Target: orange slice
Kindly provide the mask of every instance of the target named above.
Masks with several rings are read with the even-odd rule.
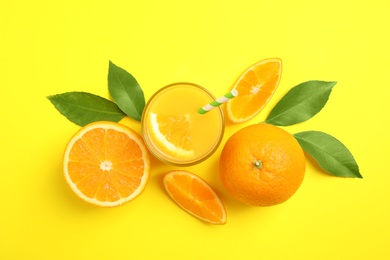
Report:
[[[216,224],[226,224],[226,212],[223,204],[219,197],[207,183],[199,177],[186,171],[173,171],[166,174],[163,179],[164,187],[172,199],[182,208],[189,213],[198,218],[209,223]]]
[[[243,122],[247,121],[257,115],[269,101],[279,84],[281,76],[282,66],[281,60],[277,58],[273,58],[271,59],[266,59],[254,64],[245,71],[236,82],[232,89],[236,89],[238,92],[238,96],[228,101],[226,105],[227,114],[230,120],[235,123]]]
[[[120,124],[111,122],[95,122],[82,127],[70,140],[65,150],[63,166],[65,178],[71,189],[83,200],[98,206],[105,207],[112,207],[121,205],[132,200],[142,193],[148,181],[150,172],[150,161],[148,152],[142,139],[136,132],[129,128]]]
[[[155,140],[167,153],[180,158],[189,158],[193,157],[194,153],[192,149],[191,138],[191,124],[189,115],[167,115],[151,113],[150,117],[151,131]]]

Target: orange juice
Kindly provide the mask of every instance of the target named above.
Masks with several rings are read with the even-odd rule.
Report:
[[[172,164],[182,166],[195,164],[204,160],[214,153],[218,147],[222,139],[224,131],[224,117],[221,108],[217,107],[202,115],[197,112],[199,108],[213,101],[216,98],[204,88],[191,83],[176,83],[167,86],[161,89],[152,96],[146,105],[142,117],[142,132],[145,142],[151,153],[157,157],[161,161]]]

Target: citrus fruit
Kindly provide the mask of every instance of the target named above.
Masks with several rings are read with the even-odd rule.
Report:
[[[228,117],[234,123],[244,122],[252,118],[258,114],[268,102],[272,96],[279,84],[281,76],[282,64],[281,60],[277,58],[270,59],[266,59],[256,63],[249,67],[238,79],[232,89],[236,89],[238,92],[238,96],[228,101],[226,105],[226,109]]]
[[[151,131],[155,141],[160,144],[160,148],[167,152],[167,153],[180,158],[189,158],[194,155],[194,151],[192,150],[191,137],[190,128],[191,130],[191,123],[189,119],[189,115],[167,115],[161,114],[151,113],[150,118]]]
[[[269,206],[279,204],[290,198],[297,190],[300,186],[304,178],[306,163],[303,151],[296,139],[291,134],[276,126],[263,123],[248,126],[239,130],[228,139],[221,153],[220,162],[220,174],[222,182],[230,194],[240,201],[253,206]]]
[[[226,212],[223,204],[219,197],[211,187],[202,179],[196,175],[186,171],[176,171],[172,171],[164,175],[163,180],[164,186],[167,192],[174,201],[183,209],[194,216],[209,223],[216,224],[226,224]]]
[[[64,156],[63,167],[65,178],[71,189],[82,199],[97,206],[108,207],[118,206],[124,203],[132,200],[142,193],[148,181],[150,172],[150,161],[148,152],[142,139],[135,131],[119,123],[107,122],[102,121],[91,123],[81,128],[70,140],[67,145]]]

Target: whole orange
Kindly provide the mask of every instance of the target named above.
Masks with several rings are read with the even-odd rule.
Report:
[[[306,163],[304,153],[296,139],[288,132],[276,126],[262,123],[261,124],[251,125],[241,129],[232,135],[226,143],[222,151],[220,159],[220,174],[222,182],[230,194],[240,201],[253,206],[269,206],[279,204],[290,198],[297,190],[300,186],[304,178]]]

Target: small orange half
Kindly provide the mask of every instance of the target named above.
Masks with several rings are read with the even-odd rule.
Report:
[[[172,171],[164,175],[163,181],[166,191],[177,204],[183,209],[194,216],[209,223],[216,224],[226,224],[226,211],[222,202],[219,197],[211,187],[202,179],[196,175],[186,171],[181,171]]]
[[[228,117],[232,122],[237,123],[248,121],[259,113],[270,100],[278,86],[280,81],[282,68],[282,61],[278,58],[273,58],[269,59],[266,59],[256,63],[249,67],[239,78],[232,89],[236,89],[238,92],[238,96],[228,101],[226,107]]]
[[[101,121],[89,124],[81,128],[70,140],[65,151],[63,163],[63,167],[65,178],[71,189],[75,192],[77,196],[86,201],[95,205],[103,207],[112,207],[121,205],[132,200],[142,193],[148,181],[150,173],[150,161],[148,152],[142,139],[136,132],[129,128],[118,123]]]

